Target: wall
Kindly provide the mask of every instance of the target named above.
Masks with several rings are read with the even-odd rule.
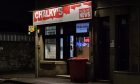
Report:
[[[140,41],[139,34],[139,29],[140,19],[139,14],[140,8],[137,3],[139,3],[135,1],[137,0],[130,1],[126,0],[116,0],[112,1],[106,0],[108,1],[98,0],[97,3],[97,16],[99,17],[103,17],[110,16],[110,41],[113,40],[115,40],[115,16],[118,15],[128,14],[129,16],[129,21],[130,19],[129,26],[129,56],[130,60],[129,65],[130,68],[129,69],[130,72],[124,73],[119,73],[115,72],[114,74],[115,68],[115,48],[111,47],[110,50],[110,65],[111,81],[115,84],[139,84],[139,78],[140,76],[138,72],[140,71],[140,56],[139,52],[140,47],[139,45]],[[135,73],[130,73],[132,72],[137,72]]]
[[[16,73],[21,72],[19,73],[25,72],[29,72],[27,71],[34,72],[35,68],[35,62],[34,58],[35,60],[34,53],[35,53],[34,48],[34,39],[31,40],[32,36],[30,36],[22,34],[18,34],[12,33],[14,34],[8,33],[2,33],[4,34],[0,34],[0,73]]]
[[[128,70],[138,72],[140,71],[140,61],[139,57],[140,59],[139,50],[139,39],[140,41],[139,34],[139,10],[140,10],[138,5],[135,5],[138,3],[134,0],[129,2],[130,1],[124,0],[123,1],[119,0],[110,1],[108,0],[104,1],[102,0],[98,0],[97,3],[97,16],[100,17],[104,17],[109,16],[110,18],[110,41],[113,40],[115,40],[115,16],[118,15],[128,14],[129,16],[129,21],[130,19],[129,25],[130,23],[129,32],[130,32],[128,38],[129,36],[129,41],[130,41],[129,45],[130,47],[129,54],[130,60],[129,65],[130,63],[130,69]],[[131,78],[132,75],[132,77],[136,76],[136,79],[140,76],[136,75],[120,74],[122,73],[117,74],[113,72],[115,69],[115,64],[114,66],[115,58],[115,48],[111,47],[110,48],[110,67],[111,79],[115,84],[128,84],[126,83],[115,83],[116,82],[119,80],[120,82],[121,80],[121,76],[128,78],[127,77],[127,76]],[[134,81],[133,79],[132,81]]]
[[[140,34],[139,36],[140,31],[139,33],[140,25],[139,27],[140,23],[140,15],[139,17],[140,11],[139,13],[140,9],[140,8],[137,7],[139,6],[133,6],[132,8],[131,6],[130,12],[131,16],[130,14],[130,21],[131,19],[130,24],[131,22],[130,27],[130,32],[131,30],[130,35],[130,70],[134,72],[140,72],[140,52],[139,54],[140,50],[140,37],[139,39]]]
[[[44,44],[43,40],[42,35],[39,35],[39,68],[37,69],[39,69],[38,73],[40,74],[38,74],[41,78],[42,76],[49,77],[56,77],[58,75],[64,75],[65,74],[66,76],[67,72],[67,63],[64,61],[55,61],[49,60],[51,61],[47,60],[44,60]]]
[[[131,15],[129,17],[130,21],[129,36],[129,43],[130,41],[129,46],[130,46],[129,51],[130,63],[129,63],[130,65],[129,72],[122,72],[116,71],[114,72],[113,83],[116,84],[139,84],[140,82],[140,72],[139,74],[140,70],[140,52],[139,54],[140,48],[140,41],[139,43],[140,39],[139,36],[140,30],[139,32],[140,26],[139,27],[140,21],[139,23],[140,19],[140,15],[139,17],[140,12],[140,8],[137,4],[136,2],[135,5],[134,5],[129,8],[129,12],[127,12]]]

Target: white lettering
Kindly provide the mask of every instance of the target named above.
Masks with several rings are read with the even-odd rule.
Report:
[[[42,10],[42,16],[45,17],[46,15],[46,10]]]
[[[36,14],[34,14],[36,19],[38,19],[38,12],[38,11],[34,13]]]
[[[89,16],[89,12],[85,12],[84,14],[86,19],[87,16],[88,18]]]
[[[91,13],[90,8],[85,8],[87,9],[80,9],[80,15],[79,15],[81,19],[88,18],[92,17],[91,16]]]
[[[42,18],[42,11],[39,11],[38,18]]]
[[[59,14],[60,16],[64,14],[63,13],[62,7],[59,7]]]
[[[47,10],[43,10],[42,12],[42,16],[45,17],[50,17],[49,12],[49,10],[45,9]]]
[[[62,7],[58,7],[60,8],[49,9],[41,10],[42,11],[37,11],[34,13],[34,17],[37,19],[39,19],[47,17],[55,17],[58,12],[59,16],[62,16],[63,15],[63,11]]]
[[[49,16],[53,16],[53,10],[51,8],[49,11]]]
[[[50,17],[49,10],[46,10],[46,17]]]
[[[55,8],[54,10],[53,8],[54,16],[56,16],[56,12],[58,12],[58,8]]]
[[[84,13],[80,13],[80,17],[83,18],[84,17]]]

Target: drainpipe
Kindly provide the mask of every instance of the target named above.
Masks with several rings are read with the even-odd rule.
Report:
[[[139,17],[140,12],[140,8],[139,4],[137,4],[138,10],[137,8],[138,11],[138,15],[137,13],[138,19],[138,28],[139,30],[140,29],[140,15]],[[138,53],[139,55],[139,61],[138,68],[138,72],[140,72],[140,52]],[[138,48],[140,51],[140,45],[139,43],[139,48]],[[140,31],[138,30],[138,31],[139,33]],[[138,36],[139,36],[139,35],[138,34]],[[140,42],[140,39],[139,40]]]
[[[38,78],[38,75],[39,63],[38,64],[39,60],[38,57],[39,55],[38,50],[39,52],[38,48],[39,44],[38,43],[38,32],[39,31],[35,30],[35,77]],[[36,27],[35,29],[37,29]]]

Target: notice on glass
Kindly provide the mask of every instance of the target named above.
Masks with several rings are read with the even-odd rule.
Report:
[[[45,47],[45,59],[56,59],[56,45],[52,44],[47,44]]]

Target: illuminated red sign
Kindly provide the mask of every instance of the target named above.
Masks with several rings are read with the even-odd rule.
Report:
[[[79,9],[79,17],[80,19],[91,18],[91,9],[89,8],[82,8],[84,9]]]
[[[88,37],[84,37],[84,42],[89,43],[90,42],[90,38]]]

